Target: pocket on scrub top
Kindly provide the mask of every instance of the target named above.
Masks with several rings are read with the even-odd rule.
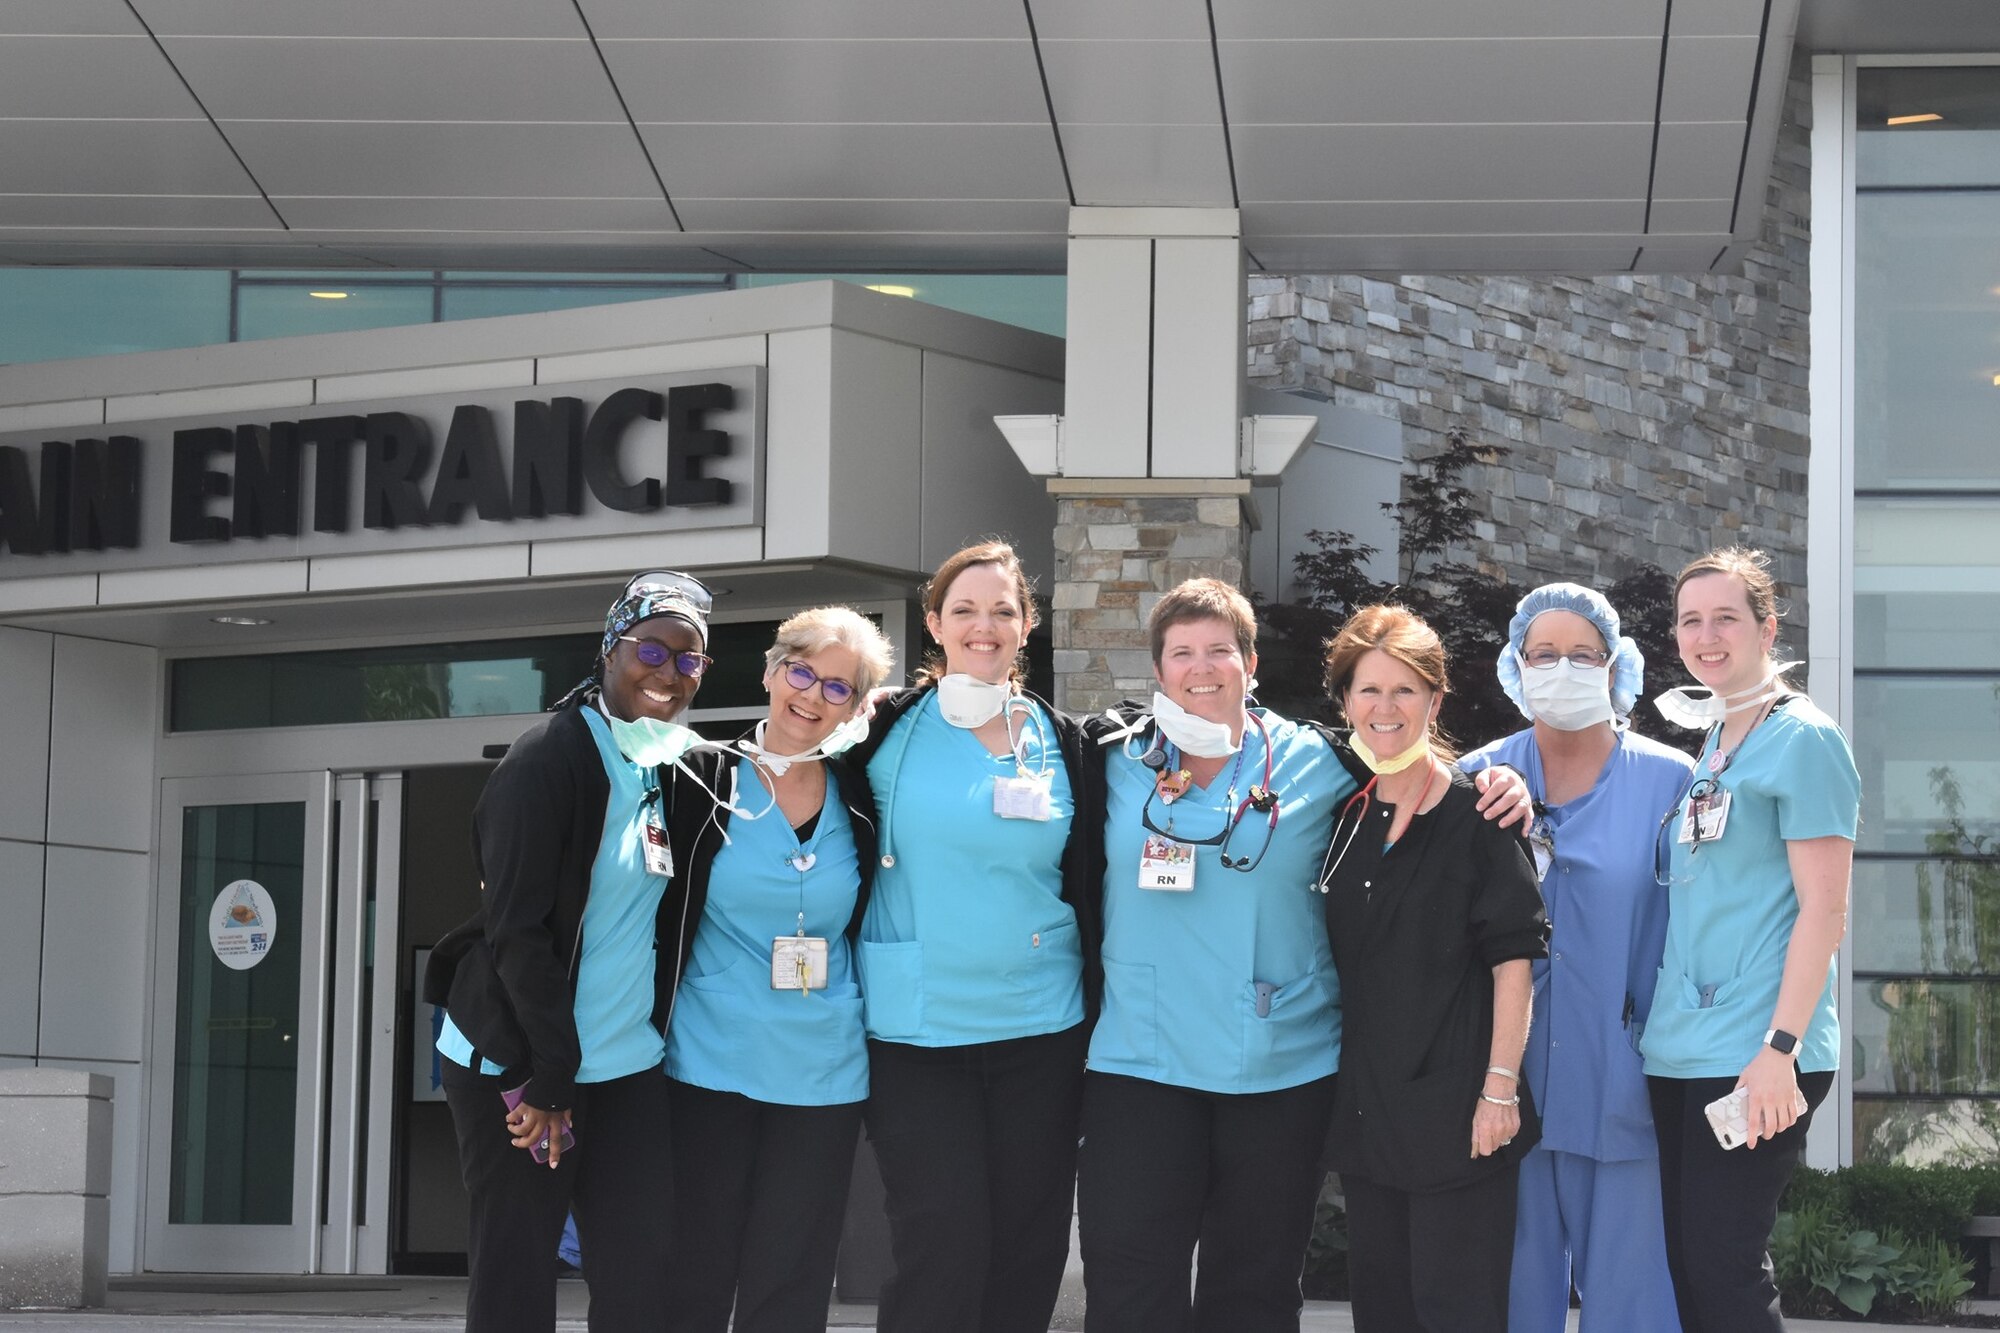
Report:
[[[1092,1050],[1103,1050],[1104,1058],[1150,1064],[1157,1058],[1158,1030],[1156,969],[1152,965],[1121,962],[1106,956],[1102,960],[1105,975],[1103,1009],[1093,1033]]]
[[[889,1040],[909,1040],[922,1035],[924,1015],[923,958],[924,945],[922,941],[872,942],[860,941],[856,954],[868,1036]]]
[[[1318,973],[1309,974],[1272,989],[1255,982],[1245,983],[1239,1002],[1243,1011],[1243,1074],[1253,1078],[1272,1076],[1331,1060],[1335,1051],[1331,996]]]

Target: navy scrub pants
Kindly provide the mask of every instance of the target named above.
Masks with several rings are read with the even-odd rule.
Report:
[[[470,1202],[467,1333],[547,1333],[556,1324],[557,1251],[567,1215],[574,1211],[590,1295],[589,1326],[594,1333],[658,1330],[665,1315],[665,1276],[668,1260],[667,1207],[671,1192],[667,1081],[658,1066],[622,1078],[578,1085],[571,1119],[577,1145],[552,1168],[512,1145],[501,1095],[507,1079],[476,1073],[447,1059],[441,1068],[444,1089],[457,1134],[463,1178]]]
[[[1079,1168],[1079,1219],[1087,1291],[1086,1330],[1096,1333],[1297,1333],[1302,1303],[1300,1277],[1323,1173],[1317,1166],[1333,1108],[1334,1075],[1288,1089],[1256,1094],[1217,1094],[1112,1074],[1087,1074]],[[1190,1301],[1190,1271],[1198,1241],[1200,1265]]]
[[[1675,1079],[1649,1076],[1647,1081],[1658,1141],[1668,1262],[1684,1333],[1753,1333],[1784,1328],[1767,1245],[1780,1197],[1802,1153],[1813,1112],[1833,1085],[1833,1071],[1797,1075],[1809,1109],[1789,1129],[1752,1149],[1723,1150],[1716,1141],[1703,1108],[1735,1089],[1736,1078]]]
[[[1074,1197],[1079,1105],[1088,1029],[1081,1024],[1063,1032],[988,1043],[936,1048],[869,1040],[871,1094],[864,1117],[884,1183],[893,1262],[878,1308],[878,1333],[1047,1333],[1066,1264]]]

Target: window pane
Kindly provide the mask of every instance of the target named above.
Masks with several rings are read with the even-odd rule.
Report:
[[[428,323],[432,321],[433,286],[426,280],[407,286],[344,285],[335,280],[297,285],[245,285],[238,288],[238,337],[249,340]],[[315,292],[344,293],[338,297],[314,297]]]
[[[1062,337],[1066,322],[1066,278],[1059,276],[1033,275],[833,274],[754,274],[738,274],[738,286],[751,287],[831,279],[886,290],[893,294]]]
[[[1855,467],[1857,488],[1992,486],[2000,482],[2000,452],[1991,448],[1991,420],[2000,403],[2000,306],[1992,239],[2000,227],[2000,192],[1862,194],[1856,199]]]
[[[591,671],[597,644],[591,635],[561,637],[178,660],[170,665],[170,729],[189,731],[519,714],[541,711]]]
[[[1863,189],[1888,185],[2000,185],[2000,66],[1863,67],[1857,73],[1857,182]],[[1898,125],[1888,125],[1889,119],[1934,114],[1938,119]]]
[[[686,289],[658,286],[616,286],[598,285],[504,286],[447,286],[443,294],[443,319],[450,320],[539,312],[655,299],[684,294]]]
[[[1854,1156],[1857,1161],[1902,1163],[1908,1165],[1945,1164],[1967,1166],[1989,1165],[2000,1156],[2000,1102],[1965,1099],[1915,1101],[1857,1096],[1854,1100]]]
[[[1982,587],[1990,581],[2000,584],[2000,573],[1960,566],[1889,570],[1857,568],[1854,607],[1854,663],[1858,669],[1885,668],[2000,671],[2000,586]],[[1935,591],[1956,584],[1964,591]]]
[[[230,285],[228,271],[0,268],[0,363],[22,363],[203,345],[228,341]]]
[[[2000,834],[2000,681],[1917,677],[1873,678],[1857,675],[1854,686],[1856,726],[1853,742],[1862,788],[1861,850],[1931,853],[1970,839],[1991,839]]]
[[[1888,861],[1860,858],[1854,868],[1852,908],[1853,967],[1860,972],[2000,975],[2000,858]],[[1941,845],[1961,842],[1953,832],[1934,835]],[[1968,838],[1950,850],[1973,852],[1979,845]]]
[[[1854,984],[1854,1012],[1850,1018],[1853,1081],[1857,1091],[1933,1094],[2000,1094],[2000,982],[1857,977]]]

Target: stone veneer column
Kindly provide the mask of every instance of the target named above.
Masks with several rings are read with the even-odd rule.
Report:
[[[1237,479],[1055,478],[1047,484],[1057,503],[1051,623],[1055,679],[1053,701],[1062,710],[1079,714],[1099,712],[1124,698],[1149,698],[1155,684],[1145,621],[1161,595],[1187,578],[1210,575],[1242,588],[1246,579],[1250,482]]]

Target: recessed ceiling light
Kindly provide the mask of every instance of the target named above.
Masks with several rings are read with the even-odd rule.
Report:
[[[212,622],[222,625],[241,627],[257,627],[269,625],[273,622],[268,618],[239,615],[218,615],[211,618]]]
[[[309,291],[309,296],[317,299],[334,300],[347,299],[351,293],[344,291]]]
[[[1944,118],[1938,113],[1917,113],[1899,116],[1887,117],[1886,124],[1890,126],[1895,126],[1940,121]]]
[[[915,287],[900,285],[886,285],[870,284],[867,289],[892,296],[908,298],[914,298],[916,291]]]

